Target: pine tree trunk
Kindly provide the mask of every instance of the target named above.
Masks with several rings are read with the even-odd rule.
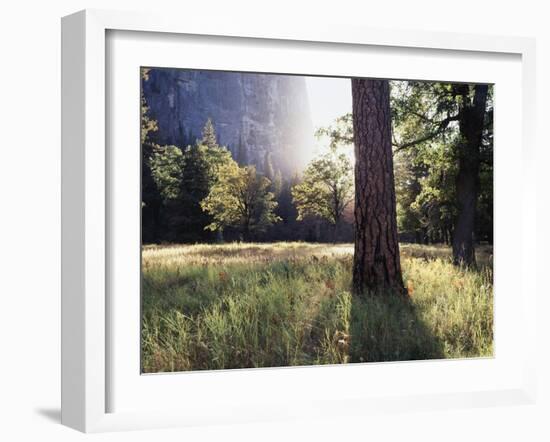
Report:
[[[459,127],[461,138],[458,163],[459,167],[456,182],[456,193],[458,208],[458,214],[454,228],[453,245],[453,260],[455,264],[470,266],[475,265],[475,224],[476,210],[479,188],[480,148],[483,131],[488,85],[476,85],[473,102],[469,98],[466,84],[460,87],[462,101],[459,122]]]
[[[361,295],[367,292],[380,293],[404,293],[400,262],[396,215],[396,206],[391,135],[391,118],[389,100],[389,82],[384,80],[352,79],[354,141],[355,147],[355,247],[353,267],[353,287],[356,294]]]

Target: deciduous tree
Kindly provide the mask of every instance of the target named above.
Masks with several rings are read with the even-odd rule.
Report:
[[[250,240],[254,233],[264,231],[267,227],[280,220],[274,211],[277,206],[273,193],[269,191],[270,181],[265,177],[257,173],[254,166],[239,167],[235,161],[231,161],[219,168],[217,181],[210,190],[209,194],[201,203],[202,209],[211,215],[214,220],[206,228],[213,231],[222,231],[227,227],[233,227],[240,230],[244,240]]]
[[[429,230],[436,233],[436,237],[452,243],[454,263],[464,265],[474,265],[476,232],[488,240],[492,240],[492,129],[492,100],[489,85],[452,84],[425,82],[396,82],[396,91],[392,98],[392,108],[397,135],[393,141],[396,152],[412,151],[418,159],[425,164],[427,172],[416,202],[428,223]],[[476,220],[484,220],[484,225],[476,225]],[[482,178],[485,185],[482,190],[479,183]]]
[[[329,152],[312,161],[305,170],[302,181],[292,188],[292,196],[298,212],[298,220],[303,220],[308,217],[319,217],[328,221],[334,226],[333,240],[337,240],[338,229],[346,208],[353,199],[353,183],[352,168],[349,158],[343,153],[339,153],[336,148],[331,148]]]

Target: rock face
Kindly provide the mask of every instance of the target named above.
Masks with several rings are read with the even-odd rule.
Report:
[[[261,172],[268,152],[275,170],[279,169],[284,176],[288,176],[304,167],[311,154],[314,145],[313,130],[305,79],[297,76],[175,69],[153,68],[148,72],[147,79],[142,79],[142,89],[151,117],[157,120],[159,129],[154,136],[159,144],[187,145],[201,137],[201,131],[209,117],[213,122],[220,145],[227,146],[235,159],[242,163],[255,164]]]

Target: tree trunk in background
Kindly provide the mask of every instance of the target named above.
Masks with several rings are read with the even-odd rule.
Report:
[[[389,84],[387,80],[352,79],[353,121],[355,152],[355,246],[353,266],[353,285],[355,293],[361,295],[367,292],[405,293],[402,279],[397,231],[396,206],[391,135],[391,122]]]
[[[332,227],[332,243],[337,243],[338,239],[339,227],[339,221],[338,221],[334,223]]]
[[[468,85],[461,85],[454,88],[462,97],[461,109],[459,115],[459,127],[461,138],[458,154],[458,172],[456,180],[456,193],[458,208],[458,215],[455,223],[452,247],[453,251],[453,260],[455,264],[468,266],[475,265],[475,240],[474,236],[476,211],[479,187],[480,151],[485,115],[488,87],[487,85],[475,85],[473,101],[470,97]]]

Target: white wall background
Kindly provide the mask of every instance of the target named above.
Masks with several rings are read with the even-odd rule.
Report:
[[[0,235],[0,439],[5,441],[36,440],[77,441],[90,437],[100,441],[201,440],[393,440],[406,441],[549,440],[550,392],[549,326],[544,313],[549,310],[548,285],[543,278],[548,240],[549,211],[546,163],[550,158],[544,130],[549,120],[550,42],[549,14],[543,1],[526,0],[511,2],[460,0],[444,2],[440,0],[333,1],[275,0],[270,1],[222,0],[174,2],[133,0],[71,0],[46,1],[20,0],[3,3],[0,16]],[[182,22],[206,19],[204,13],[223,16],[244,15],[252,20],[317,21],[321,24],[340,23],[360,24],[386,28],[399,27],[414,29],[534,36],[538,39],[538,85],[539,201],[539,296],[540,397],[537,406],[531,406],[370,416],[362,420],[313,421],[179,430],[166,430],[86,436],[59,425],[60,389],[60,55],[60,17],[86,7],[134,10],[165,10],[181,15]]]

